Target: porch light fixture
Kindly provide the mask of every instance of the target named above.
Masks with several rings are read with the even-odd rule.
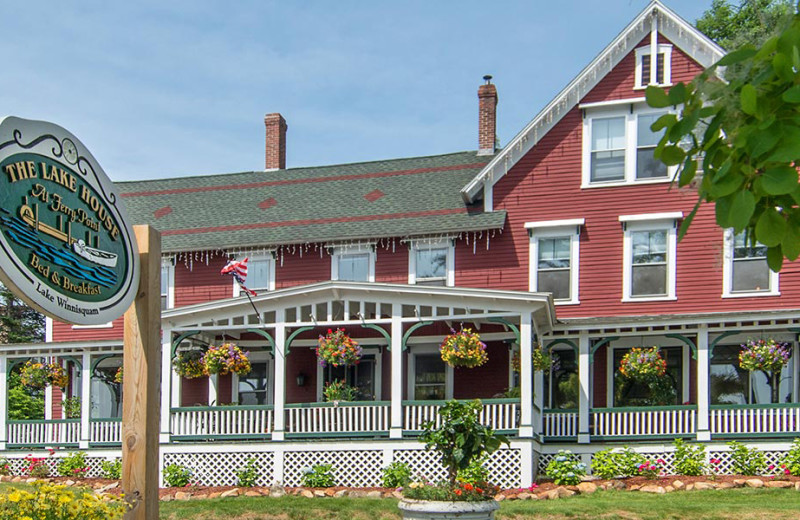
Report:
[[[297,374],[296,378],[296,382],[298,387],[302,387],[305,386],[307,376],[302,372],[301,372]]]

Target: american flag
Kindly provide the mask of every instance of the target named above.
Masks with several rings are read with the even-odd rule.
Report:
[[[248,257],[241,261],[230,260],[222,269],[220,274],[231,274],[238,283],[242,289],[252,296],[256,296],[256,292],[249,289],[245,286],[245,283],[247,275],[247,267]]]

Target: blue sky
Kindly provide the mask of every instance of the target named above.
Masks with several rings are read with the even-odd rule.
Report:
[[[646,0],[410,1],[274,1],[31,2],[4,2],[0,9],[0,33],[4,36],[0,96],[1,114],[53,121],[69,129],[85,143],[114,181],[259,170],[264,168],[264,113],[281,112],[288,122],[287,166],[298,167],[438,154],[477,149],[477,89],[484,74],[492,74],[499,92],[498,135],[504,145],[648,4]],[[711,0],[665,0],[665,4],[692,23],[711,4]]]

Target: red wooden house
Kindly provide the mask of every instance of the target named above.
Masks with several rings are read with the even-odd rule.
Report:
[[[584,456],[618,442],[670,459],[669,441],[677,436],[710,443],[710,451],[725,458],[727,439],[756,439],[780,451],[800,430],[798,352],[800,268],[789,263],[780,274],[768,271],[763,249],[715,226],[712,207],[702,207],[684,240],[677,242],[677,229],[696,201],[696,191],[671,186],[672,172],[651,157],[659,137],[649,127],[664,112],[646,106],[644,87],[687,82],[722,56],[723,50],[658,1],[654,1],[501,150],[495,147],[496,88],[489,79],[479,89],[479,151],[312,168],[285,168],[287,123],[278,113],[266,116],[266,171],[122,183],[118,185],[133,220],[161,230],[163,243],[162,462],[190,464],[206,483],[232,482],[234,467],[253,456],[264,466],[264,482],[298,483],[302,468],[320,461],[335,464],[341,484],[376,485],[382,467],[394,460],[407,462],[420,472],[435,472],[435,462],[414,437],[445,399],[482,398],[485,420],[513,437],[511,448],[495,453],[489,464],[495,478],[506,486],[528,485],[540,465],[565,446]],[[81,419],[63,419],[60,392],[48,391],[48,421],[9,421],[0,409],[0,443],[10,453],[18,447],[61,445],[90,449],[94,457],[112,456],[119,437],[120,388],[112,380],[121,362],[121,321],[96,328],[48,322],[47,344],[3,346],[0,354],[3,375],[24,358],[52,356],[62,360],[74,375],[67,392],[82,399]],[[173,361],[222,342],[232,342],[249,351],[253,369],[248,375],[182,378],[172,369]],[[633,347],[658,345],[667,363],[666,384],[657,392],[619,376],[619,361]],[[740,369],[737,358],[743,342],[767,338],[789,343],[793,356],[778,378]],[[487,343],[488,363],[475,369],[451,368],[442,361],[437,349],[446,333],[470,327]],[[319,367],[314,349],[320,334],[341,326],[364,348],[360,364],[347,368]],[[258,293],[251,301],[221,269],[229,259],[250,259],[247,285]],[[323,402],[324,384],[344,378],[356,388],[356,402]],[[549,370],[534,371],[530,359],[537,344],[557,360]]]

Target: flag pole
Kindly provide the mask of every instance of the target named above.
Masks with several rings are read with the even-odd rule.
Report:
[[[259,323],[263,326],[264,324],[262,320],[261,316],[255,305],[251,297],[250,292],[247,288],[242,285],[244,284],[239,283],[240,287],[246,295],[258,319]]]

